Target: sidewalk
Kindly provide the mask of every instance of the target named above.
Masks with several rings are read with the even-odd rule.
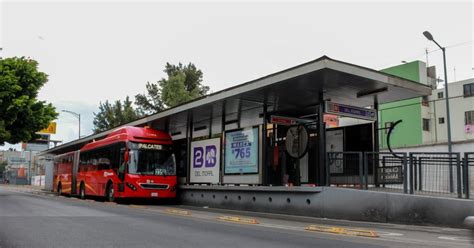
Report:
[[[9,189],[21,192],[35,193],[48,194],[54,194],[56,193],[49,190],[44,189],[44,186],[25,185],[4,184],[0,184],[0,187],[4,187]]]

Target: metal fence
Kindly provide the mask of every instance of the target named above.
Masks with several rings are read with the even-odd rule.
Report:
[[[373,190],[415,194],[474,199],[471,195],[474,189],[474,152],[470,153],[464,153],[464,157],[459,153],[441,153],[437,152],[423,153],[403,153],[373,152],[328,152],[327,159],[329,171],[326,176],[330,185],[340,187],[349,187]]]
[[[407,153],[382,153],[366,152],[364,155],[364,176],[366,184],[364,188],[369,189],[369,184],[371,189],[381,189],[385,191],[403,192],[408,194],[408,182],[406,174],[408,173]]]
[[[410,153],[409,157],[410,163],[410,171],[413,172],[410,178],[410,193],[434,195],[440,195],[456,197],[462,198],[462,184],[460,154],[458,153],[436,153]]]
[[[362,188],[363,185],[365,185],[363,173],[363,152],[327,152],[327,159],[329,170],[327,175],[329,184],[333,186],[343,187],[347,187]]]
[[[474,152],[470,152],[468,153],[464,153],[463,164],[462,162],[463,168],[463,187],[464,191],[463,192],[468,199],[472,198],[474,199],[471,195],[471,194],[474,190]]]

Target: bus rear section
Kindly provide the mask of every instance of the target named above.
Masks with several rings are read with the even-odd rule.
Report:
[[[154,129],[134,127],[124,127],[114,131],[104,139],[87,144],[80,150],[79,165],[76,182],[79,197],[83,198],[87,196],[103,196],[109,201],[113,201],[117,198],[175,198],[177,185],[176,168],[175,158],[172,149],[172,140],[168,134]]]
[[[59,155],[54,158],[53,177],[53,191],[59,194],[65,194],[69,195],[71,194],[75,194],[75,169],[77,172],[77,168],[78,152],[76,151],[74,152],[70,152],[65,154]]]

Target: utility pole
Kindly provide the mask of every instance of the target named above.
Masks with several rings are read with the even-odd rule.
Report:
[[[445,82],[445,92],[446,112],[447,128],[448,148],[448,152],[452,152],[451,128],[450,113],[449,101],[448,86],[447,74],[446,57],[446,48],[441,46],[435,41],[432,35],[432,34],[427,31],[424,31],[423,34],[428,40],[432,41],[441,49],[443,53],[443,57]]]

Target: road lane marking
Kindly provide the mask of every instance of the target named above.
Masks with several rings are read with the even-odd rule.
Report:
[[[169,209],[165,209],[165,213],[171,214],[178,215],[188,216],[192,214],[189,211],[185,210],[174,209],[168,208]]]
[[[327,233],[338,234],[343,235],[358,236],[374,238],[378,238],[379,236],[375,231],[358,229],[353,229],[338,227],[329,226],[315,225],[311,225],[307,227],[306,226],[305,230],[310,231],[320,232]]]
[[[217,220],[230,222],[246,224],[259,224],[259,223],[256,219],[252,218],[246,218],[235,216],[220,216],[216,218]]]
[[[381,236],[393,236],[391,237],[396,236],[404,236],[404,234],[400,233],[388,232],[384,232],[378,231],[377,233]]]
[[[474,239],[465,238],[461,237],[445,236],[440,236],[437,238],[444,240],[456,241],[467,242],[474,242]]]

